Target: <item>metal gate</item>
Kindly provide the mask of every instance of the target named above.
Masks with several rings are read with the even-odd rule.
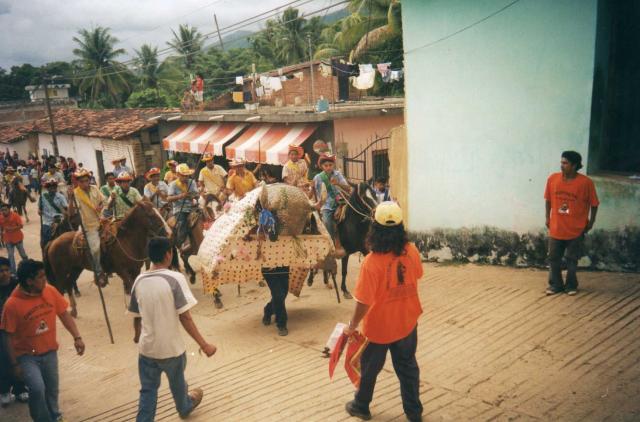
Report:
[[[351,157],[343,157],[343,172],[345,177],[352,182],[369,182],[379,177],[383,177],[388,178],[390,162],[388,156],[388,145],[390,137],[387,136],[383,137],[377,137],[371,141],[363,148],[358,148]]]

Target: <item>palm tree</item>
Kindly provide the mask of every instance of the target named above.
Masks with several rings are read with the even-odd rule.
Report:
[[[199,53],[204,43],[204,36],[198,31],[196,27],[191,27],[187,24],[183,25],[179,25],[178,32],[177,34],[172,28],[173,37],[174,36],[173,40],[166,43],[177,52],[184,57],[185,65],[188,70],[192,70],[195,62],[195,55]]]
[[[123,48],[114,48],[119,40],[110,34],[110,29],[99,26],[90,30],[82,29],[78,31],[79,37],[72,38],[80,47],[73,49],[73,54],[79,58],[78,62],[81,68],[78,76],[80,80],[79,89],[81,94],[89,91],[91,103],[95,105],[100,97],[106,96],[111,98],[114,103],[119,103],[122,95],[128,92],[129,88],[128,78],[129,73],[126,67],[115,59],[126,52]]]
[[[286,64],[291,64],[303,61],[307,56],[307,44],[305,26],[305,19],[299,16],[299,11],[293,8],[289,8],[284,11],[282,15],[278,20],[280,26],[278,30],[279,34],[276,45],[277,47],[276,55],[280,60]]]
[[[160,69],[158,58],[158,48],[150,46],[149,44],[143,44],[139,50],[134,50],[136,54],[135,62],[139,79],[140,86],[144,89],[150,88],[158,90],[159,71]]]

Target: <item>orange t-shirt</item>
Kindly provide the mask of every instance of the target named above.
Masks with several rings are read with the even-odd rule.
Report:
[[[12,334],[12,345],[16,356],[27,355],[40,355],[58,349],[56,334],[56,317],[64,313],[68,307],[68,302],[53,286],[46,284],[41,296],[29,296],[19,287],[14,290],[6,303],[3,311],[0,329]]]
[[[361,267],[354,294],[357,301],[370,306],[368,311],[363,320],[363,333],[372,343],[385,344],[392,343],[409,335],[416,325],[418,318],[422,311],[417,288],[417,283],[424,273],[418,249],[411,243],[407,243],[404,254],[400,256],[390,253],[371,253],[366,256]],[[397,274],[399,264],[404,265],[404,282],[400,285]]]
[[[0,226],[3,232],[2,240],[6,243],[12,244],[16,244],[23,241],[24,236],[22,230],[18,228],[23,225],[22,219],[15,211],[10,211],[8,218],[3,216],[5,215],[0,214]]]
[[[574,239],[582,235],[588,222],[590,208],[599,206],[599,202],[593,181],[585,175],[578,173],[575,179],[569,180],[564,180],[561,173],[555,173],[548,177],[544,197],[551,205],[549,233],[551,238],[562,240]]]

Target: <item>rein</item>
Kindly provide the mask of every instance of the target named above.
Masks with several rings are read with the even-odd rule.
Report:
[[[118,233],[124,224],[124,221],[128,218],[131,212],[123,220],[122,219],[123,223],[118,226],[117,231],[115,235],[116,242],[123,253],[126,257],[134,261],[139,262],[143,262],[147,260],[148,256],[146,255],[142,258],[136,258],[130,255],[124,247],[121,242],[118,236]],[[167,224],[163,217],[156,211],[156,215],[158,215],[162,221],[164,229],[168,228]],[[159,229],[158,231],[154,230],[149,230],[151,235],[157,236],[159,233]]]
[[[372,220],[371,216],[364,213],[360,211],[347,199],[348,195],[346,195],[348,192],[339,186],[336,186],[346,203],[353,211],[361,216],[365,219],[370,220]],[[361,202],[368,208],[370,212],[374,209],[371,207],[365,202],[361,200],[360,202]]]

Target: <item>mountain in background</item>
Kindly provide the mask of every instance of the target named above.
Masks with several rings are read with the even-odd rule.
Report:
[[[251,47],[247,39],[258,31],[239,30],[223,37],[222,38],[225,49],[240,48],[246,48]],[[350,12],[345,8],[326,14],[322,19],[323,22],[329,25],[334,23],[350,14]],[[211,46],[218,46],[215,43]]]

